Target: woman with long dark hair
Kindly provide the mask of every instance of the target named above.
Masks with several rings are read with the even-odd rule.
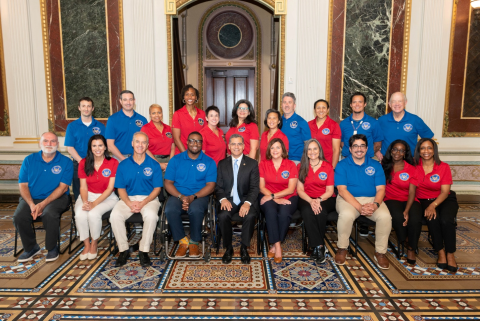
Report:
[[[87,155],[79,164],[78,175],[80,179],[80,195],[75,204],[75,216],[76,226],[80,235],[80,241],[84,241],[84,248],[80,256],[80,260],[90,259],[91,261],[97,257],[97,243],[102,227],[102,215],[106,212],[112,210],[115,205],[118,201],[118,197],[113,192],[116,172],[118,164],[117,160],[109,156],[108,148],[104,136],[100,135],[94,135],[89,139]]]
[[[235,105],[232,111],[232,119],[229,124],[230,129],[227,132],[225,136],[226,141],[228,142],[231,135],[238,134],[244,138],[244,146],[245,144],[244,154],[255,160],[256,158],[256,153],[259,146],[259,133],[257,124],[255,118],[255,111],[251,102],[245,99],[240,99]],[[230,154],[229,149],[228,152]]]
[[[260,160],[265,160],[266,158],[267,146],[270,141],[275,138],[280,138],[284,142],[287,152],[289,148],[289,144],[287,136],[281,131],[283,121],[281,115],[279,111],[274,109],[269,109],[266,111],[264,123],[267,129],[262,135],[260,142]]]

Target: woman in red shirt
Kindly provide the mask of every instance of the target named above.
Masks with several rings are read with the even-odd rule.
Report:
[[[282,260],[282,255],[281,242],[285,239],[292,216],[297,209],[298,197],[296,191],[296,187],[298,179],[297,167],[293,161],[287,159],[288,155],[284,144],[280,138],[274,138],[269,142],[265,160],[260,162],[259,166],[260,180],[260,207],[265,216],[269,242],[272,246],[267,254],[269,258],[275,257],[274,261],[279,264]]]
[[[243,99],[236,103],[232,111],[232,119],[229,124],[230,128],[225,135],[225,140],[229,141],[230,136],[234,134],[239,134],[244,137],[244,145],[245,143],[244,155],[246,155],[253,159],[256,159],[256,154],[259,143],[259,133],[255,118],[255,112],[253,106],[250,101]],[[229,149],[228,152],[230,154]]]
[[[421,138],[417,144],[415,149],[416,177],[416,196],[419,200],[424,212],[426,218],[429,231],[432,238],[434,250],[438,252],[437,266],[442,269],[446,269],[454,273],[458,270],[454,254],[456,250],[456,229],[455,219],[459,208],[455,192],[450,190],[453,181],[449,165],[440,161],[436,142],[428,138]]]
[[[325,250],[324,241],[326,226],[326,219],[329,212],[335,211],[336,199],[332,197],[334,190],[334,171],[332,165],[325,159],[321,145],[316,139],[310,139],[305,145],[301,161],[298,165],[299,177],[297,185],[297,190],[299,197],[299,207],[309,239],[310,244],[313,249],[311,257],[316,263],[320,264],[325,262]]]
[[[267,147],[269,142],[272,139],[276,138],[280,138],[284,143],[288,154],[289,145],[287,136],[280,130],[282,127],[282,119],[281,115],[279,111],[272,109],[266,111],[264,123],[268,129],[262,134],[260,142],[260,160],[265,160],[266,158]]]
[[[329,110],[329,103],[323,99],[319,99],[314,104],[314,109],[316,118],[308,122],[312,137],[318,140],[323,148],[325,159],[332,164],[333,168],[335,168],[339,160],[341,136],[341,130],[339,124],[333,120],[328,116]]]
[[[116,172],[118,164],[117,160],[109,156],[106,140],[103,135],[93,135],[88,142],[88,149],[86,158],[82,159],[78,168],[78,175],[80,179],[80,195],[75,204],[75,220],[77,229],[80,235],[80,240],[84,242],[84,248],[80,256],[80,260],[90,259],[91,261],[97,257],[97,243],[102,227],[102,215],[112,209],[118,201],[118,197],[113,192]]]
[[[392,225],[395,231],[399,244],[404,244],[408,234],[407,255],[407,262],[410,264],[416,264],[416,252],[421,231],[423,210],[419,202],[415,197],[415,186],[410,183],[415,180],[416,170],[410,148],[408,143],[403,140],[395,140],[389,146],[381,162],[386,178],[386,189],[384,201],[392,217]]]
[[[206,118],[209,126],[205,126],[200,132],[203,138],[202,148],[205,154],[213,159],[218,166],[218,162],[226,157],[226,142],[224,141],[223,132],[218,126],[220,118],[220,112],[217,106],[209,106],[206,110]]]

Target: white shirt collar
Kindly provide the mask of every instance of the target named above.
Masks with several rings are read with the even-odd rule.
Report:
[[[237,157],[238,162],[238,166],[240,166],[241,163],[244,155],[242,154],[238,159]],[[232,166],[234,166],[235,160],[236,160],[232,155],[231,159],[232,157]]]

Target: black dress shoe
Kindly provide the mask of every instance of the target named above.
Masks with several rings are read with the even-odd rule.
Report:
[[[317,246],[317,254],[316,263],[320,264],[325,262],[326,258],[325,257],[325,246]]]
[[[447,263],[440,263],[436,262],[438,263],[436,264],[438,268],[443,269],[447,269]]]
[[[249,254],[248,255],[248,250],[246,246],[242,244],[241,247],[240,252],[241,260],[242,264],[250,264],[250,259],[251,261]]]
[[[151,264],[151,262],[147,252],[143,252],[139,251],[139,255],[140,265],[143,267],[149,267]]]
[[[310,259],[315,260],[317,260],[318,256],[318,247],[314,247],[310,257]]]
[[[126,251],[120,252],[115,264],[116,267],[120,267],[126,264],[129,257],[129,252],[127,249]]]
[[[454,267],[454,266],[447,265],[446,269],[451,272],[454,273],[456,273],[458,269],[458,267]]]
[[[230,264],[232,260],[233,254],[234,253],[233,248],[232,246],[228,246],[222,258],[222,263],[226,264]]]

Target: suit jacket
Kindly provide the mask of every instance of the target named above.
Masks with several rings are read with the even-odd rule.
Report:
[[[237,179],[237,190],[241,202],[249,201],[254,207],[257,202],[257,200],[259,193],[259,169],[257,161],[244,155],[240,164]],[[228,157],[220,161],[217,168],[217,180],[215,190],[217,201],[221,200],[222,198],[226,198],[232,201],[231,193],[232,191],[234,180],[232,160],[232,156],[228,156]]]

